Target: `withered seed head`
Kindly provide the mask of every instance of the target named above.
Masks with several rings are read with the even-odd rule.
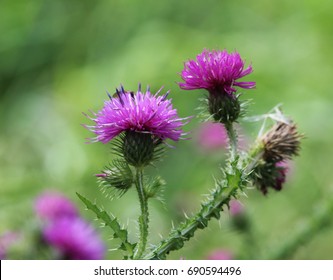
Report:
[[[303,137],[303,134],[298,133],[296,125],[294,123],[286,124],[288,123],[279,122],[272,127],[262,138],[262,141],[264,145],[264,153],[263,157],[266,162],[277,162],[285,160],[290,159],[294,156],[298,155],[300,148],[300,141]]]

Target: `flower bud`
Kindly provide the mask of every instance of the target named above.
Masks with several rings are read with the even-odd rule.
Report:
[[[288,169],[287,163],[281,161],[279,162],[275,163],[269,162],[271,163],[262,163],[257,166],[252,174],[253,179],[255,184],[265,196],[268,192],[268,188],[272,188],[278,191],[282,190],[283,185],[285,182]]]
[[[296,125],[293,123],[288,124],[288,123],[279,122],[270,130],[263,136],[262,140],[264,147],[264,152],[263,159],[267,162],[278,162],[290,159],[294,156],[298,155],[300,148],[300,141],[303,137],[303,135],[298,133]]]
[[[125,161],[120,159],[116,159],[104,170],[102,174],[98,174],[94,175],[99,179],[102,187],[106,189],[114,189],[121,192],[119,193],[121,194],[125,193],[132,185],[133,183],[133,175],[131,170],[129,166]]]

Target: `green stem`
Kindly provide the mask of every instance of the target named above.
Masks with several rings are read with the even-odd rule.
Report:
[[[138,193],[141,211],[141,214],[139,218],[139,223],[140,235],[138,243],[136,246],[134,254],[134,259],[140,259],[145,250],[147,242],[148,232],[148,224],[149,220],[148,205],[147,199],[143,185],[143,171],[141,168],[137,168],[136,171],[136,176],[135,185]]]
[[[194,236],[195,231],[198,229],[203,229],[207,227],[209,221],[213,218],[220,219],[220,212],[223,211],[222,207],[229,204],[231,198],[237,195],[238,190],[244,182],[241,173],[237,171],[231,174],[227,174],[225,179],[218,183],[218,185],[212,195],[210,200],[206,203],[202,204],[201,210],[194,216],[188,219],[176,229],[172,230],[168,238],[164,240],[150,253],[144,259],[165,259],[167,254],[171,251],[181,249],[184,245],[184,243]]]
[[[237,155],[237,135],[232,122],[229,122],[224,124],[228,135],[230,148],[230,154],[231,152],[230,159],[231,161],[235,160],[235,159]]]
[[[193,237],[196,230],[205,228],[208,226],[208,222],[213,218],[220,219],[220,212],[223,211],[223,206],[228,205],[232,197],[236,197],[240,188],[243,192],[243,188],[246,184],[250,172],[244,172],[248,166],[254,167],[260,158],[256,156],[262,153],[261,148],[254,148],[247,158],[240,162],[240,159],[228,162],[223,180],[217,182],[217,185],[208,202],[202,204],[200,211],[191,218],[187,218],[178,228],[171,231],[168,237],[164,240],[152,251],[143,258],[146,259],[165,259],[167,254],[168,254],[172,251],[181,249],[186,241]],[[243,167],[238,167],[239,163]]]

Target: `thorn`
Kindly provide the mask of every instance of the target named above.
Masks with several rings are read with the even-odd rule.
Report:
[[[141,83],[139,83],[138,86],[138,92],[141,92]]]
[[[150,92],[150,86],[148,84],[147,88],[147,92]]]

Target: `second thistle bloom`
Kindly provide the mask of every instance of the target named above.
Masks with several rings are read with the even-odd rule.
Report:
[[[246,89],[255,88],[256,82],[237,81],[241,78],[253,72],[253,70],[251,65],[245,68],[245,64],[237,51],[229,54],[226,50],[220,51],[211,51],[205,50],[195,58],[197,60],[191,60],[185,63],[184,70],[181,72],[181,76],[184,82],[178,84],[181,88],[186,90],[201,89],[206,89],[209,93],[208,101],[209,111],[212,115],[215,121],[225,123],[235,121],[239,116],[241,108],[238,100],[238,96],[234,95],[237,86]]]

